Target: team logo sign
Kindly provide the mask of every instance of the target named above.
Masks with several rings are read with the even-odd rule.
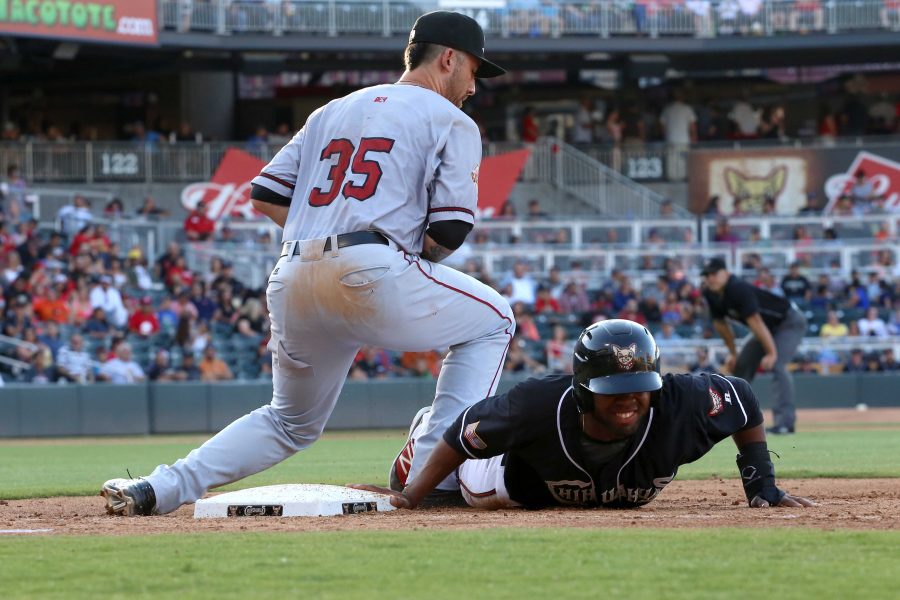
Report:
[[[721,413],[724,407],[723,399],[721,395],[717,391],[712,388],[709,388],[709,392],[711,399],[711,407],[707,414],[710,416],[715,416]]]
[[[850,192],[855,182],[855,174],[861,170],[865,175],[865,180],[872,184],[874,196],[883,197],[885,209],[892,212],[900,212],[900,163],[872,153],[863,151],[859,153],[844,173],[830,176],[825,185],[825,191],[829,201],[825,213],[830,212],[840,196]]]
[[[613,344],[612,347],[613,351],[620,366],[623,370],[630,370],[633,366],[636,350],[636,344],[631,344],[630,346],[623,348]]]
[[[484,450],[487,448],[487,444],[480,438],[476,432],[477,428],[481,421],[476,421],[466,426],[463,436],[472,448],[479,450]]]

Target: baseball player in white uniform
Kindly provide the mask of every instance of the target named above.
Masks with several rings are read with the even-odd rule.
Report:
[[[399,486],[413,480],[442,434],[466,407],[494,393],[515,327],[510,306],[496,291],[466,275],[438,263],[461,245],[474,224],[481,145],[478,127],[459,107],[475,90],[475,77],[494,77],[506,71],[484,58],[484,34],[475,20],[454,12],[436,11],[421,16],[414,25],[404,57],[406,70],[397,84],[377,85],[349,94],[316,110],[298,132],[252,182],[253,206],[284,228],[282,254],[269,279],[267,291],[273,361],[273,397],[271,403],[240,418],[174,465],[160,465],[147,478],[109,480],[102,489],[110,514],[165,514],[202,497],[210,489],[271,467],[319,439],[359,348],[367,344],[408,352],[450,347],[439,377],[428,430],[417,439],[414,459]],[[452,489],[457,483],[449,478],[439,489]]]

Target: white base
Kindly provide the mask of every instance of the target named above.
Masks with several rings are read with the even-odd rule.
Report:
[[[251,516],[268,516],[281,517],[304,516],[325,516],[390,511],[396,509],[390,504],[388,495],[349,488],[341,486],[310,484],[290,484],[251,488],[225,493],[195,502],[194,518],[217,518]]]

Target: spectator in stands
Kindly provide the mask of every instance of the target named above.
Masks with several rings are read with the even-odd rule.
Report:
[[[186,374],[173,367],[170,360],[169,352],[165,349],[159,348],[154,356],[154,360],[147,370],[147,379],[151,381],[169,382],[174,381],[182,381],[186,379]]]
[[[663,322],[659,330],[653,335],[656,341],[658,346],[662,347],[669,345],[677,344],[683,341],[682,336],[677,333],[674,326],[669,322]]]
[[[75,235],[80,232],[89,224],[93,222],[94,217],[91,211],[89,201],[81,195],[76,194],[72,200],[72,204],[68,204],[61,207],[57,214],[57,218],[61,232],[71,239]]]
[[[541,337],[538,329],[533,317],[533,314],[529,306],[519,300],[518,302],[513,302],[511,307],[516,324],[516,332],[522,339],[535,342],[540,341]]]
[[[891,29],[896,30],[900,29],[900,0],[883,0],[883,5],[879,11],[880,21],[882,25],[885,29]]]
[[[386,378],[395,372],[396,369],[390,356],[384,349],[380,349],[366,344],[358,353],[354,364],[358,368],[365,374],[368,379],[381,379]]]
[[[169,211],[158,206],[152,196],[145,196],[142,205],[136,210],[136,216],[152,219],[157,219],[170,215]]]
[[[783,140],[787,140],[785,110],[783,106],[775,105],[764,110],[759,125],[759,137],[763,138]]]
[[[53,363],[52,353],[46,348],[42,348],[32,356],[30,363],[31,367],[24,372],[23,378],[26,383],[39,384],[46,384],[55,383],[59,377],[57,370]]]
[[[827,314],[826,321],[820,328],[820,337],[827,338],[834,338],[845,337],[849,335],[849,329],[847,325],[841,322],[837,312],[833,310],[829,310]]]
[[[54,361],[56,360],[59,351],[65,342],[61,334],[59,326],[56,322],[48,321],[43,332],[39,333],[37,339],[42,346],[50,350]]]
[[[559,312],[566,313],[575,313],[575,314],[588,312],[591,308],[591,302],[585,289],[574,282],[568,282],[565,286],[559,298]]]
[[[79,383],[86,383],[93,380],[93,372],[91,364],[92,361],[90,356],[84,349],[84,339],[82,335],[78,333],[74,333],[70,338],[68,344],[63,346],[58,352],[57,365],[57,369],[59,376],[69,381]]]
[[[790,30],[798,32],[802,34],[806,34],[810,31],[822,31],[824,27],[824,9],[820,0],[795,0],[793,8],[790,14]]]
[[[858,324],[860,335],[881,338],[887,338],[889,335],[887,325],[884,320],[880,318],[877,306],[872,306],[867,309],[864,317],[858,320]]]
[[[174,263],[169,269],[165,281],[166,286],[172,293],[182,289],[189,288],[193,283],[194,279],[194,275],[186,265],[186,260],[184,256],[180,256],[175,259]]]
[[[820,117],[817,130],[820,140],[824,146],[829,147],[834,145],[839,132],[838,121],[837,117],[832,109],[826,105],[819,109]]]
[[[132,333],[142,337],[149,337],[155,335],[160,331],[160,323],[153,309],[152,300],[148,295],[141,298],[139,307],[131,316],[128,321],[128,330]]]
[[[52,322],[58,324],[62,324],[70,322],[70,310],[68,305],[65,301],[61,299],[59,290],[54,284],[45,288],[45,292],[39,295],[37,291],[32,301],[32,306],[33,312],[39,321]]]
[[[404,375],[412,377],[432,379],[436,379],[439,374],[442,359],[439,353],[433,350],[421,352],[404,352],[400,358],[400,365]]]
[[[186,236],[189,241],[207,241],[211,240],[215,229],[215,222],[206,215],[206,203],[200,200],[192,211],[191,210],[184,222],[184,229]]]
[[[850,191],[853,202],[855,207],[861,214],[867,212],[869,203],[874,199],[875,195],[874,184],[872,180],[866,178],[866,172],[862,169],[858,169],[854,176],[854,181]]]
[[[802,265],[798,262],[795,262],[790,265],[789,272],[782,278],[781,285],[784,297],[792,301],[800,303],[804,303],[809,301],[812,295],[811,285],[809,281],[800,271]]]
[[[580,102],[579,107],[575,115],[571,139],[574,144],[592,144],[594,140],[595,117],[591,99],[585,96]]]
[[[668,147],[667,170],[670,179],[680,180],[686,176],[686,153],[690,145],[697,141],[696,115],[693,109],[684,102],[683,92],[676,89],[673,93],[673,100],[664,108],[660,117],[660,124]]]
[[[761,117],[759,110],[753,108],[748,100],[746,91],[742,91],[741,97],[733,106],[727,117],[733,122],[734,137],[738,139],[749,139],[756,138],[758,134]]]
[[[95,308],[102,308],[104,312],[111,324],[117,327],[124,327],[128,317],[128,313],[124,305],[121,294],[118,289],[112,287],[112,278],[108,275],[101,275],[99,279],[99,283],[91,289],[90,296],[91,305]]]
[[[104,381],[117,384],[139,383],[146,379],[144,371],[132,358],[132,347],[126,342],[121,342],[116,346],[114,357],[106,361],[101,367],[98,374],[98,379]]]
[[[226,288],[230,289],[233,294],[237,296],[241,295],[245,288],[243,284],[234,274],[234,270],[233,263],[229,261],[222,261],[220,274],[212,281],[211,288],[220,292]]]
[[[807,354],[803,354],[798,359],[794,367],[794,373],[817,374],[822,374],[822,368],[820,364],[815,361],[813,357]]]
[[[631,298],[625,304],[621,310],[617,315],[616,318],[630,320],[638,323],[642,325],[647,325],[647,318],[639,311],[637,299]]]
[[[225,361],[218,357],[214,346],[208,345],[203,351],[203,357],[198,365],[201,375],[201,380],[210,382],[215,381],[224,381],[234,379],[234,375]]]
[[[196,362],[195,356],[192,352],[188,351],[183,353],[181,363],[177,370],[177,375],[180,381],[199,381],[201,378],[201,374]]]
[[[94,310],[89,297],[89,290],[86,285],[86,278],[79,279],[75,289],[70,293],[68,303],[68,311],[71,323],[81,328],[91,316]]]
[[[871,303],[867,287],[861,282],[858,271],[853,270],[851,273],[851,280],[846,289],[846,303],[847,307],[852,308],[868,309]]]
[[[83,329],[83,333],[94,339],[104,339],[112,332],[112,327],[108,321],[104,310],[100,307],[96,307],[85,323]]]
[[[566,373],[572,373],[572,353],[574,346],[574,341],[569,338],[566,328],[563,325],[557,324],[553,326],[551,339],[546,341],[545,346],[545,352],[547,359],[547,366],[548,370]]]
[[[843,372],[852,373],[857,373],[866,372],[868,368],[863,350],[859,348],[855,348],[851,350],[849,360],[844,365]]]
[[[715,365],[710,361],[708,348],[704,346],[698,346],[695,350],[696,360],[687,367],[688,372],[692,374],[708,373],[713,374],[718,374],[719,372]]]
[[[536,143],[540,134],[535,108],[532,106],[527,106],[524,111],[524,113],[521,121],[520,138],[525,143]]]
[[[537,294],[534,308],[535,314],[548,313],[555,314],[561,312],[558,300],[552,297],[550,289],[543,285],[539,285],[537,289]]]
[[[891,372],[900,370],[900,362],[897,361],[895,357],[893,348],[890,347],[883,350],[880,362],[880,370],[884,372]]]
[[[888,330],[890,334],[896,336],[900,336],[900,306],[893,312],[888,325]]]
[[[215,313],[217,305],[209,295],[206,282],[202,280],[195,280],[191,288],[190,300],[196,309],[197,313],[197,319],[201,321],[208,322],[211,320]]]
[[[239,312],[239,316],[235,325],[235,332],[240,335],[252,338],[257,338],[266,332],[267,325],[267,321],[262,303],[259,299],[251,297],[244,302]]]
[[[506,356],[503,369],[508,373],[527,373],[534,374],[544,372],[545,366],[533,358],[526,351],[527,342],[520,337],[517,332],[511,343]]]
[[[713,241],[720,243],[726,243],[737,244],[740,240],[739,236],[731,229],[729,221],[725,218],[717,220],[713,237]]]
[[[112,198],[104,208],[103,215],[105,219],[116,219],[124,216],[124,206],[120,198]]]
[[[510,294],[508,299],[511,304],[517,302],[522,302],[530,306],[534,305],[536,298],[537,283],[529,273],[530,268],[527,262],[520,260],[514,264],[512,272],[503,285],[507,285],[511,286]]]
[[[547,213],[543,211],[539,199],[531,199],[528,203],[528,209],[526,219],[531,220],[542,220],[548,217]]]
[[[32,210],[26,183],[17,164],[8,164],[6,180],[0,184],[0,210],[9,217],[10,223],[20,223],[28,221],[32,218]]]

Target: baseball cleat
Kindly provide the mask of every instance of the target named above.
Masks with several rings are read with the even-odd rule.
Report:
[[[124,516],[145,516],[154,514],[156,510],[156,497],[152,486],[144,479],[130,479],[121,478],[109,480],[104,483],[100,493],[106,500],[106,509],[108,514]]]
[[[406,486],[414,454],[415,439],[412,437],[415,431],[421,423],[426,415],[431,412],[431,406],[426,406],[419,410],[413,419],[409,429],[407,440],[405,444],[392,463],[389,474],[389,488],[395,491],[402,492]]]

